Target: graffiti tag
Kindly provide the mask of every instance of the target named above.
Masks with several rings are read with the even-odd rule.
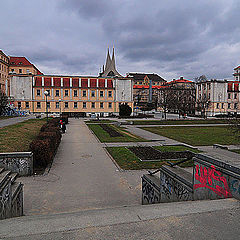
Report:
[[[218,172],[213,165],[210,167],[209,168],[200,166],[200,172],[199,169],[199,165],[196,165],[195,179],[199,181],[201,183],[199,184],[194,184],[194,189],[201,188],[207,188],[211,190],[217,194],[218,196],[227,198],[228,197],[232,197],[232,195],[229,189],[229,187],[226,179],[219,170]],[[218,181],[216,182],[222,183],[224,187],[222,187],[216,184],[213,185],[213,180]]]

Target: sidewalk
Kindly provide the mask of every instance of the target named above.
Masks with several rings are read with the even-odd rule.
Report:
[[[24,117],[16,117],[5,119],[0,120],[0,128],[2,128],[10,125],[17,124],[17,123],[25,121],[29,119],[32,119],[37,118],[35,116],[31,115],[30,116]]]
[[[49,174],[45,176],[39,176],[23,177],[18,180],[24,182],[24,200],[25,204],[24,211],[25,215],[44,214],[79,211],[80,210],[93,209],[141,204],[141,175],[147,171],[142,171],[120,172],[104,149],[82,120],[76,119],[70,119],[70,123],[67,126],[67,132],[64,134]]]

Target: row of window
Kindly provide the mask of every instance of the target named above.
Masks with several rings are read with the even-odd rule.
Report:
[[[77,109],[79,107],[79,103],[78,102],[74,102],[73,104],[74,109]],[[55,102],[55,107],[56,109],[60,109],[60,102]],[[100,101],[99,106],[102,110],[104,108],[104,104],[105,103],[101,102]],[[64,108],[69,108],[69,102],[64,102]],[[87,104],[86,102],[82,102],[82,108],[87,108]],[[91,108],[96,108],[96,104],[95,102],[91,102]],[[41,109],[41,102],[37,102],[37,109]],[[18,102],[18,109],[21,109],[22,107],[22,102]],[[28,109],[29,109],[29,102],[25,102],[25,108]],[[51,105],[50,102],[47,102],[47,108],[51,109]],[[108,108],[112,108],[112,102],[109,102],[108,104]]]
[[[82,97],[87,97],[87,90],[82,90]],[[60,90],[55,90],[55,97],[59,97],[60,95]],[[78,90],[73,90],[73,95],[74,97],[78,97]],[[91,97],[95,97],[96,96],[96,92],[97,91],[93,90],[91,92]],[[64,90],[64,96],[69,96],[69,90]],[[41,96],[41,90],[39,89],[37,89],[37,96]],[[104,91],[100,91],[99,94],[100,97],[104,97]],[[108,91],[108,97],[112,97],[112,91]],[[48,96],[50,96],[50,90],[45,90],[48,91]]]
[[[231,93],[228,93],[228,99],[231,99]],[[234,99],[237,99],[237,93],[234,93]]]
[[[234,103],[234,109],[237,109],[238,107],[238,103]],[[220,107],[220,103],[217,103],[217,104],[216,108],[219,109]],[[228,103],[228,109],[231,109],[231,103]],[[221,103],[221,108],[224,109],[224,103]]]

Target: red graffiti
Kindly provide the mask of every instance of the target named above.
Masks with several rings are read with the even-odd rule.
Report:
[[[195,178],[197,180],[202,184],[194,184],[194,189],[201,188],[207,188],[215,192],[218,196],[227,198],[228,197],[232,197],[232,195],[229,189],[229,187],[226,178],[223,176],[222,176],[221,172],[217,171],[213,165],[210,165],[212,166],[208,168],[200,166],[200,176],[199,173],[199,165],[196,165]],[[213,187],[213,180],[223,183],[224,187],[225,188],[218,186],[220,185],[214,185]]]

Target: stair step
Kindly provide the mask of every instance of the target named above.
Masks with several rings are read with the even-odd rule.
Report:
[[[18,182],[14,182],[14,184],[13,182],[11,186],[12,188],[12,200],[14,203],[15,198],[18,194],[18,193],[21,189],[23,185],[21,184],[23,183]]]
[[[4,172],[0,173],[0,188],[3,186],[6,181],[7,180],[8,180],[11,173],[11,172],[7,170],[8,171],[2,171]]]
[[[188,187],[193,188],[193,173],[190,172],[185,170],[182,168],[177,166],[173,167],[172,167],[165,165],[163,166],[162,167],[162,171],[164,171],[179,181],[183,183],[188,186]]]
[[[0,168],[0,172],[1,174],[4,170],[4,168]]]
[[[10,176],[12,184],[14,182],[15,182],[16,179],[18,175],[18,173],[11,173]]]

